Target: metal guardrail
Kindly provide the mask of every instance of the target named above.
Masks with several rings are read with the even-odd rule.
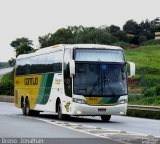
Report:
[[[128,109],[133,110],[138,110],[151,111],[160,112],[160,107],[156,106],[151,106],[137,105],[128,105]]]
[[[6,96],[2,95],[4,96],[0,95],[0,102],[9,102],[13,103],[14,101],[14,97],[12,96]]]

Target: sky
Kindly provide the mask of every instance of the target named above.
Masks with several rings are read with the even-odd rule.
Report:
[[[160,16],[160,0],[0,0],[0,62],[8,61],[10,59],[15,56],[14,48],[10,46],[10,43],[17,38],[25,37],[33,41],[34,47],[39,48],[38,39],[39,36],[43,36],[49,33],[53,33],[60,28],[71,26],[77,26],[82,25],[86,27],[94,26],[95,27],[99,27],[103,25],[109,26],[113,24],[121,27],[122,28],[126,21],[132,19],[139,23],[143,20],[147,19],[152,20]]]

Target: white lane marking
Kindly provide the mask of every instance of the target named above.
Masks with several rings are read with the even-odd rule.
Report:
[[[132,144],[127,142],[122,141],[109,138],[109,137],[97,134],[94,134],[87,131],[85,131],[81,129],[78,129],[80,130],[67,126],[63,125],[63,123],[66,123],[71,125],[73,124],[71,123],[64,122],[58,121],[52,122],[52,121],[39,118],[35,118],[35,119],[46,122],[47,123],[58,126],[69,129],[79,132],[80,132],[94,136],[102,138],[105,138],[110,140],[116,142],[123,144]],[[89,127],[93,129],[97,129],[95,127],[91,126],[86,126],[86,127],[90,128]],[[76,125],[74,122],[73,125],[76,126],[78,126],[78,124]]]

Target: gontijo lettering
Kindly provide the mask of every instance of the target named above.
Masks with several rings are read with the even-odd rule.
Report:
[[[34,78],[25,78],[24,80],[24,84],[27,85],[38,85],[38,78],[36,77]]]

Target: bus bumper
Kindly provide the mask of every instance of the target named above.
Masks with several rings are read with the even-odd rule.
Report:
[[[93,116],[108,115],[126,115],[127,109],[127,103],[123,104],[116,105],[112,106],[91,106],[86,104],[72,103],[72,115],[83,116]]]

